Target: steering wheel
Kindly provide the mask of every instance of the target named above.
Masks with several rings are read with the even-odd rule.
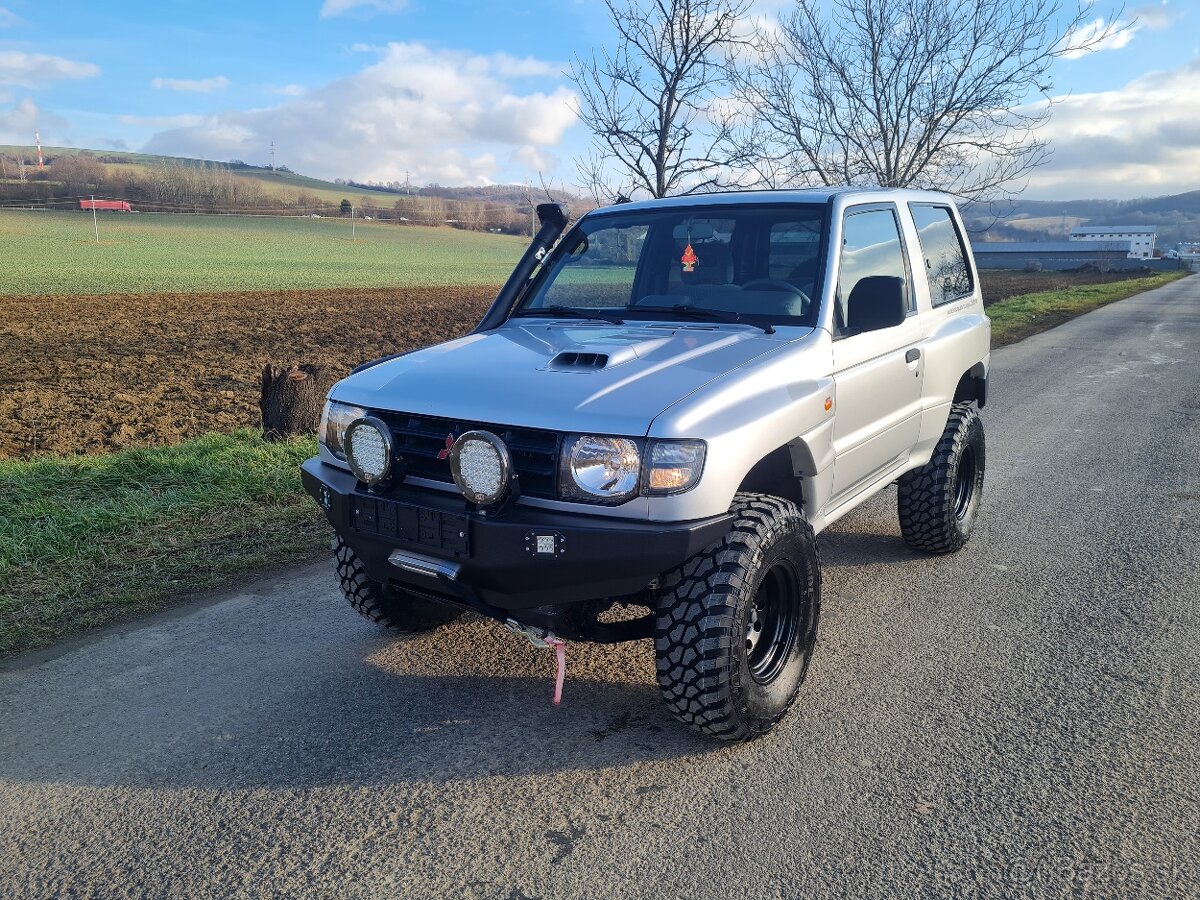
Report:
[[[743,290],[769,289],[789,293],[800,297],[805,309],[811,304],[811,298],[804,292],[791,283],[780,279],[765,277],[750,280],[741,285]]]

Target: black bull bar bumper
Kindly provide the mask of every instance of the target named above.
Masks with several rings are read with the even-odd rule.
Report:
[[[729,515],[678,523],[649,522],[512,505],[496,516],[473,511],[459,494],[408,485],[377,495],[361,489],[354,475],[313,457],[300,467],[304,486],[325,512],[333,528],[356,553],[373,579],[424,593],[442,596],[503,620],[510,612],[524,624],[539,624],[533,609],[638,594],[654,579],[724,536],[731,524]]]

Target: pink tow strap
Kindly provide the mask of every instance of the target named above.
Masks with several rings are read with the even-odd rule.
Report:
[[[566,666],[565,641],[556,637],[550,637],[546,639],[546,644],[554,649],[556,660],[556,671],[554,692],[552,701],[555,706],[560,705],[565,680]]]

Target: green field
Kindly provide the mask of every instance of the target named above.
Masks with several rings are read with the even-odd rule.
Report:
[[[351,241],[351,221],[338,218],[323,219],[104,213],[99,216],[100,244],[94,242],[92,217],[84,212],[0,211],[0,244],[5,262],[0,272],[0,295],[72,294],[303,289],[309,288],[468,285],[502,284],[528,241],[519,237],[441,228],[358,222]]]

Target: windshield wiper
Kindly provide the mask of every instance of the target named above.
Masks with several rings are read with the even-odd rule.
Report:
[[[625,324],[624,320],[616,315],[593,310],[556,304],[539,308],[524,308],[512,314],[516,316],[541,316],[566,317],[604,321],[616,325],[621,325]]]
[[[672,313],[680,316],[732,324],[745,324],[759,328],[769,335],[775,333],[775,329],[771,324],[745,319],[738,313],[730,311],[701,308],[679,304],[671,306],[639,305],[632,305],[625,308],[630,311],[643,311],[667,313]]]

